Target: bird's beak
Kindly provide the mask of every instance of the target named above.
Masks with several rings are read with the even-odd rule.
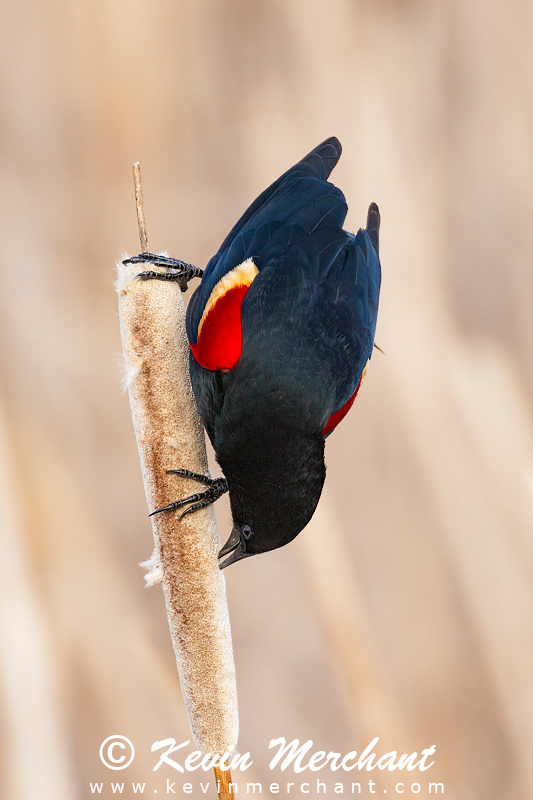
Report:
[[[245,549],[245,541],[238,528],[234,526],[229,538],[218,554],[219,564],[219,568],[223,569],[241,559],[252,555],[251,553],[247,553]]]

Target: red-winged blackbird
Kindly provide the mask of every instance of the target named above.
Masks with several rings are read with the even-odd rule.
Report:
[[[198,479],[209,487],[203,492],[159,510],[170,510],[190,504],[185,514],[209,504],[228,489],[234,529],[219,555],[221,568],[245,557],[277,548],[293,540],[312,518],[325,480],[324,440],[350,409],[373,349],[381,274],[378,255],[379,211],[374,202],[369,209],[366,228],[354,235],[341,229],[348,209],[342,192],[326,180],[341,155],[341,144],[333,137],[323,142],[263,192],[238,221],[203,271],[179,261],[147,254],[134,258],[133,262],[149,261],[175,269],[167,274],[141,273],[142,278],[179,280],[184,289],[189,278],[201,275],[202,280],[191,299],[187,313],[187,331],[191,348],[190,373],[200,415],[226,479],[215,480],[179,469],[177,473]]]

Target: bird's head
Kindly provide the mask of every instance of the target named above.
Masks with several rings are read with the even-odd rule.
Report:
[[[244,558],[278,548],[292,541],[311,519],[321,494],[325,476],[324,451],[324,438],[320,432],[313,434],[278,429],[270,432],[267,442],[263,436],[256,446],[255,441],[249,441],[245,449],[231,458],[218,457],[228,483],[233,525],[231,535],[219,554],[219,565],[221,569]]]

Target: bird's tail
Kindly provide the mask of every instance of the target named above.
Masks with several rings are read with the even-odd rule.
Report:
[[[371,203],[368,210],[366,230],[378,255],[379,255],[379,238],[380,216],[379,209],[376,203]]]

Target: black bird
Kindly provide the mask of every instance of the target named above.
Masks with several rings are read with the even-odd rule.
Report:
[[[187,308],[187,332],[191,348],[190,375],[200,414],[225,478],[215,480],[183,470],[175,471],[208,485],[208,490],[155,511],[171,510],[189,504],[186,514],[213,502],[228,489],[234,529],[219,555],[221,568],[245,557],[279,548],[294,539],[310,520],[317,505],[325,478],[324,447],[325,439],[352,406],[373,349],[381,274],[378,255],[379,211],[374,203],[370,205],[366,228],[354,235],[341,229],[348,209],[342,192],[327,180],[342,153],[338,139],[327,139],[265,190],[238,221],[203,271],[179,261],[146,253],[133,259],[175,268],[169,273],[144,272],[139,277],[179,280],[183,290],[191,276],[203,277]]]

